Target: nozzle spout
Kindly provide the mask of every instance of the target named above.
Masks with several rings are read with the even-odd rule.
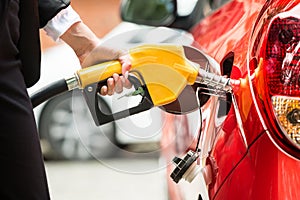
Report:
[[[200,67],[198,74],[197,79],[196,77],[196,82],[199,83],[207,85],[219,91],[223,91],[227,93],[231,93],[232,91],[231,83],[231,79],[226,77],[215,74],[207,71],[201,68]]]

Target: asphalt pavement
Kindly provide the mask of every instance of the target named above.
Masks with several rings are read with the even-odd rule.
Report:
[[[167,200],[166,193],[164,166],[160,166],[158,158],[147,158],[143,159],[139,158],[117,158],[113,159],[75,162],[67,162],[63,161],[59,162],[51,161],[46,161],[46,167],[49,185],[51,196],[53,200],[113,200],[118,199],[127,200]]]

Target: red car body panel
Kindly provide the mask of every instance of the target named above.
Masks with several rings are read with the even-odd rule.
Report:
[[[212,183],[208,186],[210,199],[238,199],[261,200],[272,199],[300,199],[299,187],[300,183],[300,161],[289,156],[280,150],[269,137],[255,106],[253,100],[248,79],[247,56],[249,44],[255,42],[251,40],[254,25],[257,25],[256,29],[260,29],[256,22],[265,12],[270,11],[269,18],[278,12],[282,12],[290,9],[300,3],[300,1],[273,0],[269,1],[257,0],[234,0],[222,7],[211,15],[199,22],[191,31],[195,39],[194,46],[206,53],[220,63],[224,60],[229,53],[234,53],[234,60],[231,74],[231,78],[236,79],[240,79],[242,84],[234,90],[234,95],[236,99],[237,107],[232,104],[229,112],[225,119],[221,124],[217,125],[215,118],[216,107],[210,104],[216,104],[217,100],[213,100],[209,101],[203,110],[211,107],[210,117],[204,117],[203,130],[202,134],[213,134],[215,135],[211,149],[208,157],[213,168],[213,178]],[[191,141],[191,134],[186,130],[182,130],[186,135],[185,140],[169,146],[169,150],[163,153],[169,162],[173,156],[183,153],[176,151],[176,148],[187,148],[187,144],[195,143],[196,137]],[[169,137],[174,137],[183,129],[170,131],[176,119],[184,118],[184,116],[168,116],[169,130],[165,130],[162,139],[163,144]],[[177,192],[170,195],[171,199],[184,199],[180,194],[189,192],[174,184],[170,184],[171,190]],[[222,74],[222,69],[219,69],[219,73]]]
[[[249,149],[249,151],[232,171],[228,176],[223,184],[218,186],[218,190],[210,194],[216,199],[262,199],[266,200],[281,199],[300,199],[300,194],[297,188],[300,183],[300,176],[297,172],[300,168],[299,162],[287,156],[277,149],[266,134],[262,134]]]

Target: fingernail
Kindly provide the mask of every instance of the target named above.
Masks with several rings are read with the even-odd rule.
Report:
[[[100,94],[103,95],[107,95],[107,86],[103,86],[101,89]]]
[[[115,73],[114,72],[113,77],[114,81],[117,82],[119,78],[119,75]]]

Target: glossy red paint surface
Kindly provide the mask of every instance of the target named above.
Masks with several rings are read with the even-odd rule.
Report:
[[[269,199],[300,199],[299,193],[300,181],[300,161],[292,158],[278,148],[268,135],[257,111],[250,88],[248,76],[247,57],[249,46],[255,42],[251,37],[255,25],[258,30],[262,24],[256,24],[257,19],[261,17],[263,13],[267,13],[267,17],[271,17],[275,14],[270,11],[277,9],[277,12],[282,12],[291,8],[300,3],[298,0],[291,1],[283,0],[279,1],[251,0],[233,0],[197,24],[191,31],[195,38],[197,47],[212,57],[219,63],[232,51],[234,55],[234,59],[231,77],[232,78],[241,80],[241,84],[234,94],[237,103],[236,107],[232,104],[229,112],[225,119],[221,124],[216,122],[217,100],[208,102],[204,111],[209,108],[208,117],[204,117],[203,134],[211,135],[212,140],[211,151],[209,151],[209,157],[212,161],[215,169],[213,183],[209,185],[209,194],[211,199],[229,200],[250,199],[260,200]],[[179,191],[182,189],[177,187],[176,191],[180,193],[188,193],[188,190]],[[173,146],[173,154],[176,155],[176,146]],[[169,123],[171,127],[174,121],[170,120]],[[176,130],[170,134],[175,134],[180,131]]]
[[[258,200],[290,199],[300,199],[300,194],[297,189],[300,183],[300,175],[296,172],[300,170],[300,162],[288,157],[283,153],[277,149],[265,133],[260,136],[252,146],[250,146],[249,151],[229,175],[226,180],[217,192],[214,199],[219,200],[229,199]]]

